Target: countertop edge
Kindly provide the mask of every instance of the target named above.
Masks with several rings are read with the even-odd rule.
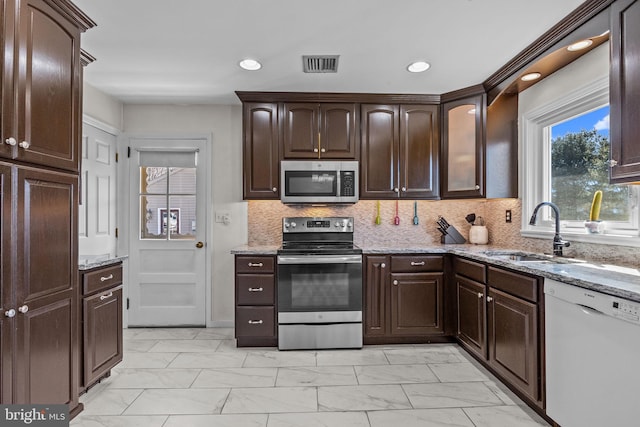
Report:
[[[112,257],[105,259],[100,259],[93,261],[87,261],[84,263],[79,262],[78,267],[78,271],[86,271],[94,269],[94,268],[103,267],[120,263],[127,259],[128,259],[128,254],[124,256],[118,256]]]

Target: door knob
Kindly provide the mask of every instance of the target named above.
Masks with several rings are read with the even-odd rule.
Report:
[[[203,248],[204,244],[204,243],[200,241],[198,242],[197,242],[195,246],[200,249],[201,248]]]
[[[27,313],[29,309],[27,305],[23,305],[18,308],[18,311],[23,314]]]

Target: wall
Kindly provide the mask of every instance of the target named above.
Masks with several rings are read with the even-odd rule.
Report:
[[[240,106],[226,106],[130,105],[126,104],[123,113],[124,130],[125,134],[178,135],[192,135],[196,134],[211,135],[211,165],[212,171],[211,196],[212,204],[208,210],[211,227],[207,244],[211,261],[211,315],[207,322],[208,326],[231,326],[234,318],[234,262],[229,250],[247,242],[247,203],[242,201],[242,112]],[[229,212],[231,221],[228,225],[214,222],[214,212]]]
[[[87,83],[83,84],[83,114],[90,117],[119,131],[123,129],[123,104],[114,98],[95,88]]]

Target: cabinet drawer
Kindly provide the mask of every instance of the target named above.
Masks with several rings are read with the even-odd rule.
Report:
[[[466,259],[465,258],[455,257],[454,260],[454,271],[455,273],[466,277],[481,283],[486,283],[486,265]]]
[[[410,256],[391,256],[391,268],[392,272],[419,272],[442,271],[444,266],[443,257],[439,255],[435,256],[419,256],[414,255]]]
[[[488,270],[488,278],[487,282],[489,286],[499,289],[512,295],[520,297],[533,302],[537,302],[538,288],[538,282],[537,278],[520,274],[513,272],[496,268],[490,266]]]
[[[236,256],[235,263],[235,269],[236,273],[274,273],[275,257],[271,256]]]
[[[275,278],[274,274],[236,274],[236,305],[275,305]]]
[[[276,336],[275,314],[275,308],[272,306],[264,307],[236,307],[236,322],[235,326],[236,336],[261,337],[272,337]]]
[[[99,291],[103,290],[122,284],[122,267],[120,263],[119,265],[111,266],[83,273],[83,297]]]

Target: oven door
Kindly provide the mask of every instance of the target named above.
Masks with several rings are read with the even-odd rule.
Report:
[[[320,323],[359,322],[362,318],[362,255],[317,255],[278,255],[278,320],[279,324],[292,323]]]

